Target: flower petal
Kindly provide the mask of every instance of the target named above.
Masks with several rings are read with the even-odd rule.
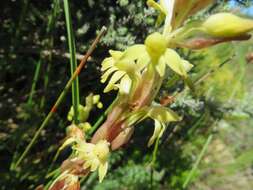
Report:
[[[59,151],[63,150],[65,147],[75,142],[77,142],[77,139],[72,137],[73,138],[68,138],[62,145],[59,149]]]
[[[115,71],[118,70],[116,67],[112,67],[110,68],[102,75],[101,80],[102,84],[103,82],[104,84],[110,75],[111,74]]]
[[[159,135],[161,130],[162,130],[162,126],[160,122],[157,120],[155,120],[155,126],[153,134],[151,137],[148,142],[148,147],[149,147],[153,144],[155,140]]]
[[[115,86],[119,88],[119,92],[122,94],[129,94],[131,89],[132,84],[132,80],[130,79],[128,75],[125,75],[121,80],[120,84],[116,84]]]
[[[120,59],[123,54],[124,53],[120,51],[110,50],[109,51],[109,52],[113,59],[116,60]]]
[[[91,161],[87,160],[89,161],[87,161],[83,164],[83,168],[84,170],[90,167],[91,165]]]
[[[159,73],[160,77],[163,77],[165,73],[166,64],[165,60],[163,56],[161,56],[159,60],[157,65],[155,67],[157,72]]]
[[[108,168],[108,164],[106,161],[105,163],[100,165],[99,168],[98,172],[99,176],[99,182],[101,183],[105,176],[107,172]]]
[[[125,73],[124,71],[116,71],[112,76],[109,82],[108,83],[108,84],[104,90],[104,93],[106,93],[112,90],[113,90],[114,87],[116,82],[122,78]]]
[[[182,64],[186,72],[188,72],[192,69],[193,65],[191,64],[186,60],[182,60]]]
[[[180,57],[177,53],[177,52],[171,49],[167,49],[165,53],[165,57],[167,65],[175,72],[181,76],[182,76],[186,77],[187,75],[186,70],[184,68],[182,61]]]
[[[147,113],[149,117],[153,118],[152,119],[160,121],[162,123],[166,123],[174,121],[179,121],[180,119],[180,118],[175,112],[168,108],[160,106],[154,106],[147,108],[148,109],[148,113]]]
[[[141,44],[137,44],[135,45],[134,45],[126,49],[122,57],[121,56],[121,60],[126,59],[130,61],[133,61],[140,57],[143,53],[144,51],[145,53],[145,45]]]
[[[109,58],[105,58],[102,63],[101,65],[102,65],[101,71],[104,71],[108,69],[113,66],[115,61],[114,60],[112,57],[107,57]]]
[[[91,160],[91,166],[90,170],[93,171],[94,171],[99,167],[100,163],[98,159],[95,158]]]

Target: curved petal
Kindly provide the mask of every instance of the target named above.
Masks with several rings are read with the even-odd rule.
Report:
[[[91,165],[91,161],[86,161],[83,165],[83,169],[86,169],[90,167]]]
[[[114,85],[119,88],[119,92],[122,94],[129,94],[131,89],[132,84],[132,80],[128,77],[130,76],[125,75],[121,80],[120,84]]]
[[[103,74],[101,78],[101,82],[103,83],[107,80],[111,73],[112,74],[114,71],[119,70],[115,67],[112,67],[110,68]]]
[[[70,138],[68,138],[62,145],[59,149],[59,151],[63,150],[65,147],[75,142],[77,142],[77,139],[72,137]]]
[[[165,56],[166,62],[167,65],[175,72],[181,76],[186,77],[187,75],[186,70],[185,70],[180,57],[177,53],[177,52],[171,49],[167,49],[164,56]]]
[[[192,69],[193,65],[191,64],[186,60],[182,60],[182,64],[186,72],[188,72]]]
[[[99,167],[100,163],[98,159],[95,158],[91,160],[91,164],[90,171],[94,171]]]
[[[138,58],[136,63],[138,70],[139,71],[143,70],[149,63],[151,61],[150,57],[147,52],[148,51],[144,51],[140,57]]]
[[[115,83],[122,78],[125,74],[125,72],[123,71],[116,71],[112,76],[109,82],[108,83],[108,84],[104,90],[104,93],[106,93],[112,90],[113,90],[114,86],[115,88]]]
[[[139,57],[146,51],[145,46],[146,45],[140,44],[136,44],[138,45],[134,45],[126,49],[124,53],[121,58],[121,60],[126,59],[130,61],[136,60]]]
[[[104,71],[108,69],[113,66],[115,61],[114,60],[112,57],[107,57],[109,58],[105,58],[102,63],[102,66],[101,71]]]
[[[163,56],[161,56],[158,62],[155,67],[157,72],[159,73],[160,77],[163,77],[165,73],[166,65],[166,64],[165,60]]]
[[[150,147],[154,142],[156,138],[158,138],[159,135],[162,129],[162,124],[157,120],[155,120],[155,126],[153,134],[149,140],[148,143],[148,147]]]
[[[100,164],[98,172],[99,176],[99,182],[103,182],[102,181],[104,178],[107,172],[108,168],[108,164],[106,161],[104,164]]]
[[[147,115],[153,119],[156,120],[160,121],[162,123],[166,123],[174,121],[179,121],[180,119],[180,118],[175,112],[168,108],[160,106],[155,106],[148,108],[148,112]]]
[[[120,51],[110,50],[109,51],[109,52],[113,59],[116,60],[120,59],[123,54],[124,53]]]

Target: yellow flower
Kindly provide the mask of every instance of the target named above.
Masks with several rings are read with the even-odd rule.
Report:
[[[123,52],[110,50],[111,57],[106,58],[102,63],[102,67],[101,69],[104,73],[101,78],[101,82],[105,83],[110,76],[110,80],[104,90],[105,93],[110,91],[114,89],[119,89],[120,94],[129,94],[132,89],[135,89],[141,78],[142,73],[146,69],[148,65],[152,64],[154,68],[162,78],[164,76],[166,65],[170,67],[173,71],[185,78],[187,77],[187,73],[191,68],[193,66],[186,61],[180,58],[180,57],[174,50],[167,48],[167,40],[161,33],[156,32],[149,35],[146,39],[144,45],[142,44],[134,45],[128,48]]]
[[[155,126],[153,134],[151,138],[149,139],[148,146],[150,146],[154,143],[155,139],[159,139],[163,134],[166,128],[166,126],[168,123],[178,121],[182,119],[175,113],[175,112],[170,109],[166,107],[160,106],[146,106],[132,113],[128,116],[127,122],[128,126],[133,125],[140,122],[145,119],[149,117],[155,121]]]
[[[168,66],[175,72],[181,76],[185,78],[187,77],[187,73],[193,66],[188,61],[181,59],[181,58],[177,53],[177,52],[171,49],[167,48],[167,42],[165,37],[159,33],[155,32],[156,33],[151,34],[146,38],[145,43],[146,49],[151,58],[152,62],[155,67],[156,71],[158,72],[161,77],[164,76],[166,65]]]
[[[146,66],[147,62],[145,59],[146,55],[145,51],[145,47],[146,46],[138,44],[140,45],[135,45],[128,48],[123,52],[110,50],[111,57],[106,58],[102,63],[102,67],[101,69],[104,73],[101,78],[101,83],[105,83],[109,77],[110,76],[111,76],[110,80],[104,90],[105,93],[110,91],[114,89],[119,89],[120,93],[123,94],[129,94],[132,87],[133,86],[137,83],[140,77],[140,73],[145,66]]]
[[[109,146],[110,144],[105,140],[101,140],[96,144],[88,143],[84,141],[78,143],[74,148],[78,152],[78,156],[79,158],[84,160],[85,162],[83,166],[85,168],[83,169],[90,168],[90,171],[94,171],[98,169],[99,179],[99,180],[101,183],[106,174],[108,168],[108,164],[107,160],[109,155]]]
[[[219,13],[211,16],[204,22],[202,26],[203,28],[207,33],[216,37],[233,37],[237,36],[242,35],[252,30],[253,30],[253,20],[242,18],[239,17],[230,13]]]

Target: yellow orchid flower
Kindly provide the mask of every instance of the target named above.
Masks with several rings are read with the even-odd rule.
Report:
[[[144,107],[135,112],[131,113],[128,117],[127,122],[128,126],[130,126],[138,123],[149,117],[155,121],[155,126],[153,134],[148,143],[148,147],[152,145],[154,143],[155,139],[160,138],[164,132],[168,123],[177,121],[181,120],[181,119],[175,112],[170,109],[166,107],[156,105],[154,106]]]
[[[110,144],[105,140],[101,140],[96,144],[88,143],[84,141],[82,141],[78,143],[74,147],[78,154],[78,158],[81,159],[83,159],[85,162],[83,166],[84,169],[90,168],[90,172],[91,170],[92,172],[98,169],[99,180],[101,183],[106,174],[108,168],[108,164],[107,160],[110,152],[109,147]]]
[[[194,66],[187,61],[182,59],[181,59],[179,55],[174,50],[167,48],[167,41],[165,37],[159,33],[155,32],[147,37],[145,41],[145,45],[148,53],[149,54],[157,72],[158,72],[161,77],[164,76],[166,65],[168,66],[175,72],[181,76],[185,78],[187,77],[187,72]]]
[[[167,39],[161,34],[156,32],[149,35],[146,39],[144,45],[140,44],[132,46],[128,48],[123,52],[110,50],[111,57],[106,58],[102,63],[102,67],[101,69],[104,73],[101,78],[101,82],[105,83],[110,76],[110,80],[104,90],[105,93],[110,91],[114,89],[119,89],[120,94],[129,94],[131,89],[137,85],[141,76],[142,72],[151,63],[160,76],[163,77],[165,73],[166,65],[170,67],[173,71],[185,78],[187,77],[187,72],[193,67],[190,63],[180,58],[180,57],[174,50],[167,48]]]
[[[114,89],[119,89],[120,93],[125,94],[129,94],[131,89],[134,84],[132,83],[138,83],[138,81],[140,77],[140,73],[146,65],[148,62],[148,60],[146,60],[147,56],[145,51],[145,47],[146,46],[138,44],[140,45],[135,45],[128,48],[123,52],[110,50],[111,57],[106,58],[102,63],[102,66],[101,71],[105,73],[101,76],[101,83],[105,83],[111,74],[111,78],[104,90],[105,93],[110,91]]]

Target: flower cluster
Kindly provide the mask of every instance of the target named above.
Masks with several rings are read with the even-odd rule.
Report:
[[[148,0],[147,4],[158,12],[157,26],[164,22],[164,28],[163,33],[155,32],[147,36],[143,44],[136,44],[122,51],[109,50],[110,57],[103,59],[101,70],[103,73],[101,80],[102,84],[108,82],[103,92],[107,93],[113,90],[118,90],[118,96],[109,113],[106,120],[100,127],[93,136],[90,143],[85,140],[84,130],[72,125],[68,138],[59,150],[73,143],[74,159],[80,161],[81,168],[86,175],[90,171],[98,170],[100,183],[103,179],[108,169],[108,158],[110,150],[114,150],[127,143],[133,133],[135,125],[144,119],[149,118],[154,120],[155,126],[153,134],[149,140],[148,146],[152,145],[156,139],[159,140],[165,130],[168,123],[178,121],[182,119],[172,110],[153,101],[157,94],[166,75],[166,69],[168,68],[186,81],[190,81],[188,73],[194,66],[181,57],[173,48],[179,47],[180,48],[198,49],[205,48],[220,43],[235,40],[244,40],[249,38],[248,32],[253,30],[253,21],[248,19],[239,17],[229,13],[218,13],[210,16],[205,20],[185,22],[188,17],[211,4],[214,0],[198,0],[194,1],[182,0],[160,0],[158,3],[153,0]],[[86,99],[86,107],[80,106],[81,123],[86,121],[93,105],[102,106],[97,95]],[[72,175],[73,167],[72,165],[65,170],[65,175]],[[72,120],[73,114],[72,110],[67,117]]]

